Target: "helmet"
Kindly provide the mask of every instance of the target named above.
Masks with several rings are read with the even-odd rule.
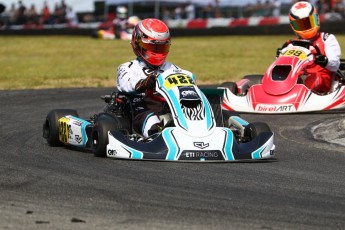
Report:
[[[314,37],[318,32],[320,27],[319,21],[319,17],[316,9],[313,5],[308,2],[304,1],[300,1],[300,2],[295,3],[291,8],[289,13],[290,25],[292,29],[300,38],[305,39],[310,39]]]
[[[116,16],[121,19],[123,19],[127,18],[127,8],[123,6],[118,6],[116,9]]]
[[[141,21],[135,26],[132,36],[131,44],[134,52],[136,56],[144,60],[146,64],[150,65],[154,67],[158,67],[164,63],[167,57],[171,43],[171,39],[169,29],[167,25],[163,21],[156,19],[152,18],[148,18]]]

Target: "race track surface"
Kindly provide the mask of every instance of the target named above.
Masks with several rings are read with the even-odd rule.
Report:
[[[46,115],[50,110],[60,108],[75,108],[84,119],[102,110],[104,104],[99,96],[110,92],[109,88],[77,89],[14,91],[0,91],[0,149],[1,153],[0,168],[0,229],[345,229],[345,147],[329,142],[344,139],[343,120],[345,116],[343,112],[290,115],[254,115],[246,114],[241,117],[249,121],[263,121],[268,123],[276,135],[276,160],[251,163],[183,163],[119,160],[94,157],[92,153],[63,147],[49,147],[42,136],[42,125]]]

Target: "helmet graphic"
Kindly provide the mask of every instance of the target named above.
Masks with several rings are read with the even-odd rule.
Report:
[[[169,29],[163,21],[152,18],[141,20],[135,27],[132,36],[131,44],[134,52],[136,56],[144,60],[146,64],[150,65],[154,67],[158,67],[164,63],[167,57],[171,43],[171,39]]]
[[[116,16],[121,19],[123,19],[127,18],[127,8],[123,6],[118,6],[116,9]]]
[[[310,39],[314,37],[318,32],[320,27],[319,21],[319,17],[315,7],[311,4],[308,2],[304,1],[300,1],[300,2],[295,3],[291,8],[289,13],[290,25],[292,29],[300,38],[305,39]]]

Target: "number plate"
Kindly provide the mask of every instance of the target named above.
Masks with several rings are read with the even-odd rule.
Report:
[[[189,86],[194,85],[194,83],[192,79],[186,74],[174,74],[167,77],[164,82],[164,87],[168,89],[171,89],[172,87],[179,86]]]

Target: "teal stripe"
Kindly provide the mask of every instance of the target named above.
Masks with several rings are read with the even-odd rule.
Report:
[[[171,134],[172,128],[167,128],[163,130],[162,135],[164,139],[166,144],[168,147],[168,154],[167,152],[166,160],[171,160],[171,161],[175,160],[175,158],[178,153],[178,149],[176,145],[178,145],[177,144]]]
[[[77,117],[72,116],[70,116],[74,118],[73,119],[80,121],[82,124],[81,128],[82,134],[83,139],[82,146],[86,146],[86,142],[87,144],[88,138],[86,132],[86,126],[90,124],[91,124],[91,123],[87,121]]]
[[[226,133],[227,134],[225,138],[226,138],[225,141],[224,151],[226,155],[227,160],[232,161],[230,160],[235,160],[235,159],[232,152],[233,142],[233,134],[231,130],[229,129],[223,129]]]
[[[232,118],[243,126],[247,126],[248,124],[248,122],[237,116],[232,116]]]
[[[265,145],[261,147],[252,153],[252,159],[261,159],[261,154],[264,149],[266,146],[267,145]]]
[[[143,123],[142,130],[142,135],[144,133],[144,129],[146,125],[148,118],[152,116],[154,113],[155,112],[151,112],[151,113],[147,115]]]
[[[127,146],[122,146],[125,150],[131,153],[131,154],[130,158],[135,159],[143,159],[143,153]]]

